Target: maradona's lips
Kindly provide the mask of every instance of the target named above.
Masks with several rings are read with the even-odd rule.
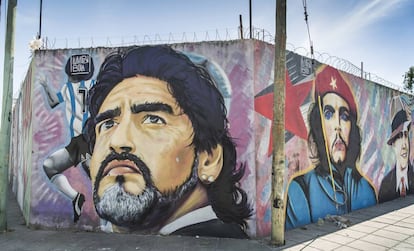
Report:
[[[133,161],[127,160],[114,160],[110,162],[109,162],[107,166],[105,168],[103,172],[103,176],[115,176],[122,175],[128,173],[136,173],[141,174],[140,170],[139,169],[135,164]]]

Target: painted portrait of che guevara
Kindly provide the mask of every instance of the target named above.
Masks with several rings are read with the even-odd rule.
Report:
[[[248,238],[246,220],[253,214],[245,191],[238,184],[244,174],[245,166],[236,164],[237,157],[235,145],[229,133],[227,114],[223,98],[210,74],[203,67],[192,62],[186,55],[165,45],[151,46],[131,47],[109,54],[101,65],[95,85],[89,90],[88,103],[90,115],[85,127],[84,132],[91,151],[90,171],[95,209],[100,218],[112,223],[112,231],[119,232],[139,231],[149,233],[210,236],[238,238]]]
[[[292,179],[288,186],[288,194],[286,208],[286,228],[289,229],[315,222],[328,215],[339,215],[377,204],[376,193],[370,181],[361,172],[357,166],[360,154],[361,144],[361,134],[357,121],[357,107],[355,99],[346,77],[339,70],[327,65],[323,65],[317,70],[314,82],[314,103],[310,106],[309,121],[308,149],[313,166]]]

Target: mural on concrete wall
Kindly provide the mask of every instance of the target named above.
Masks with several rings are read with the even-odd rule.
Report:
[[[346,78],[337,70],[329,66],[323,66],[318,69],[314,82],[314,101],[310,108],[308,125],[309,129],[308,143],[309,157],[314,167],[295,177],[289,184],[286,205],[286,228],[292,228],[314,222],[328,215],[342,214],[376,204],[376,195],[373,185],[360,172],[357,168],[356,163],[360,155],[361,139],[361,132],[358,123],[357,107],[354,96]]]
[[[13,139],[25,143],[13,148],[13,178],[20,189],[21,204],[26,205],[26,218],[31,225],[54,228],[78,228],[93,231],[124,232],[137,231],[146,233],[208,235],[240,238],[269,236],[271,229],[271,188],[274,46],[258,41],[241,40],[226,42],[209,42],[163,46],[53,50],[43,50],[35,52],[27,80],[14,110]],[[285,162],[284,187],[287,229],[314,222],[328,214],[337,215],[413,192],[412,183],[412,164],[413,158],[411,128],[413,101],[410,96],[310,60],[292,52],[286,51]]]
[[[92,204],[83,202],[92,198],[90,180],[86,164],[89,157],[88,152],[88,146],[82,136],[83,125],[88,116],[86,104],[87,92],[95,81],[96,76],[95,69],[95,61],[100,62],[108,51],[101,49],[88,50],[84,49],[74,50],[37,51],[34,55],[33,64],[33,105],[34,115],[33,138],[33,160],[31,182],[33,188],[31,192],[31,209],[29,223],[46,227],[68,227],[78,222],[80,215],[84,213],[84,220],[78,224],[82,228],[90,230],[99,227],[99,221]]]
[[[85,135],[90,145],[92,152],[90,167],[95,207],[100,218],[110,222],[114,231],[128,232],[139,230],[162,234],[197,235],[240,238],[245,238],[246,219],[252,214],[245,191],[236,185],[244,174],[244,166],[237,167],[235,146],[229,134],[224,100],[210,75],[204,67],[198,67],[183,55],[166,46],[142,46],[108,55],[100,68],[96,83],[89,92],[88,104],[90,116],[85,128]]]
[[[410,158],[410,143],[411,141],[410,130],[412,122],[411,107],[411,101],[406,98],[408,97],[399,95],[392,98],[390,105],[390,121],[392,121],[390,127],[390,135],[388,138],[387,143],[394,153],[395,159],[394,164],[382,180],[381,183],[378,196],[379,202],[388,201],[410,193],[414,193],[414,173],[411,159]]]
[[[328,215],[338,215],[404,195],[404,186],[406,193],[414,191],[411,187],[411,163],[414,157],[409,150],[411,143],[409,130],[411,122],[412,100],[409,96],[340,71],[317,62],[312,66],[312,60],[287,51],[285,126],[285,152],[286,170],[285,174],[286,214],[286,229],[290,229],[323,219]],[[257,235],[264,236],[270,232],[271,223],[270,192],[272,140],[264,141],[271,138],[273,94],[273,71],[269,76],[261,71],[271,72],[273,65],[268,59],[273,52],[271,47],[259,46],[256,52],[255,71],[255,110],[257,114],[255,121],[257,139],[256,163],[258,184],[257,191],[257,218],[263,217],[263,224],[258,224]],[[400,166],[403,174],[395,175],[396,165]],[[391,188],[387,188],[385,176],[392,180]],[[401,185],[400,176],[405,176],[405,186]],[[394,154],[392,146],[400,152]],[[400,110],[400,118],[394,118]],[[399,139],[393,144],[395,138]]]
[[[90,158],[89,148],[82,134],[83,127],[88,117],[88,113],[86,105],[87,95],[89,90],[96,81],[91,79],[94,73],[94,69],[93,58],[88,54],[76,54],[69,57],[65,66],[65,73],[68,75],[66,81],[59,92],[56,92],[49,84],[46,78],[40,79],[38,83],[43,87],[46,94],[47,102],[51,109],[55,108],[59,104],[64,103],[65,109],[65,114],[70,135],[70,142],[63,148],[58,149],[47,157],[43,163],[43,169],[53,185],[72,201],[74,222],[78,222],[85,199],[83,194],[75,190],[70,184],[66,176],[61,173],[73,166],[81,165],[88,174],[88,161]]]
[[[128,48],[111,48],[46,51],[36,52],[34,60],[34,112],[36,116],[33,130],[34,144],[30,224],[48,227],[77,227],[89,230],[121,232],[141,231],[147,233],[195,235],[247,238],[255,235],[254,204],[254,163],[248,157],[252,150],[251,137],[252,126],[247,130],[236,125],[241,121],[246,125],[250,124],[248,117],[252,112],[252,103],[247,102],[242,106],[234,106],[234,98],[249,100],[244,89],[235,90],[236,85],[246,86],[250,79],[247,65],[238,62],[249,62],[250,54],[245,55],[240,52],[251,50],[248,44],[242,45],[235,43],[224,63],[220,48],[213,46],[178,45],[173,49],[165,46]],[[85,94],[89,95],[89,104],[83,102],[87,100]],[[89,122],[84,126],[87,117]]]

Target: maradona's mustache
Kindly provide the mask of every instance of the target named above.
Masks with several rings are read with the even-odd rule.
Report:
[[[121,175],[125,173],[132,173],[130,172],[140,173],[143,177],[147,185],[153,185],[152,176],[151,178],[151,173],[147,165],[136,155],[124,152],[122,153],[111,152],[102,162],[98,171],[95,182],[95,188],[97,188],[101,179],[107,175]]]
[[[113,160],[108,163],[104,169],[103,174],[103,176],[118,176],[123,175],[129,173],[133,173],[142,174],[140,170],[134,162],[130,160]]]

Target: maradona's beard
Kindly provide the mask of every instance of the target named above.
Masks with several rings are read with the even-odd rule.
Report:
[[[197,172],[197,165],[198,159],[196,155],[190,175],[182,184],[171,191],[162,194],[155,186],[149,169],[145,163],[139,158],[133,154],[125,153],[120,154],[116,153],[110,153],[101,164],[94,185],[94,202],[97,213],[100,217],[109,221],[116,226],[126,227],[132,230],[145,229],[152,228],[166,220],[175,209],[178,201],[185,196],[188,192],[193,190],[198,181]],[[132,194],[126,191],[124,187],[125,179],[124,175],[118,175],[115,183],[104,191],[101,197],[98,194],[100,182],[107,174],[105,170],[109,163],[115,160],[125,160],[132,161],[136,166],[143,178],[145,183],[145,187],[141,193],[137,195]]]

